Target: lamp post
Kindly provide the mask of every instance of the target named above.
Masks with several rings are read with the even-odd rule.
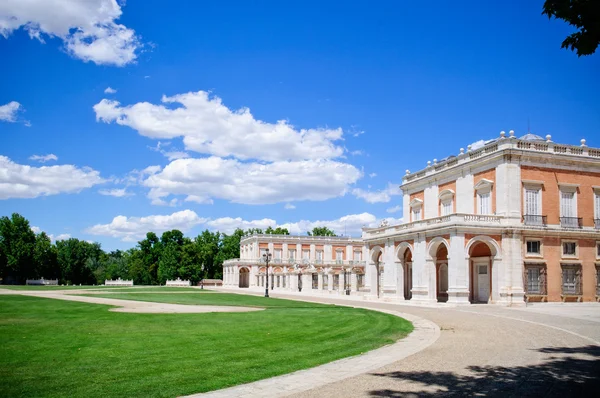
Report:
[[[268,293],[269,287],[269,264],[271,257],[271,253],[269,253],[268,247],[262,257],[266,264],[266,281],[265,296],[263,297],[269,297],[269,291]]]

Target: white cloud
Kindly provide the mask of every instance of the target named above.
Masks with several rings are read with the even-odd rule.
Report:
[[[356,156],[363,155],[363,151],[361,150],[354,150],[356,151],[352,151],[351,150],[350,155]]]
[[[186,195],[186,201],[205,203],[213,199],[221,199],[244,204],[269,204],[303,200],[320,201],[344,195],[349,185],[355,183],[361,176],[361,172],[352,165],[330,160],[260,163],[247,163],[232,159],[224,159],[216,157],[196,159],[179,159],[172,162],[163,169],[151,175],[141,183],[150,189],[149,198],[159,204],[170,195]]]
[[[128,192],[126,188],[116,189],[105,189],[97,191],[102,195],[117,197],[123,197],[135,195],[133,193],[129,192]]]
[[[40,196],[45,196],[63,193],[75,193],[106,181],[100,177],[100,172],[87,167],[79,168],[73,165],[62,165],[35,167],[15,163],[5,156],[0,156],[0,199],[19,198],[34,198]]]
[[[0,121],[11,122],[17,122],[17,114],[20,109],[22,109],[22,105],[18,102],[12,101],[7,104],[0,106]],[[1,24],[0,27],[1,29]]]
[[[398,205],[387,209],[386,211],[389,213],[396,213],[402,210],[402,206],[400,205]]]
[[[296,208],[296,206],[290,203],[286,203],[284,207],[284,209],[289,210],[297,209]]]
[[[63,233],[65,234],[60,234],[56,236],[52,234],[47,234],[48,238],[53,242],[59,241],[62,240],[67,240],[71,238],[71,234]],[[36,234],[38,234],[42,232],[41,228],[40,228],[36,226],[31,226],[30,229]]]
[[[248,108],[232,110],[224,105],[219,97],[213,96],[203,90],[162,98],[162,104],[157,105],[146,102],[142,102],[127,106],[122,106],[116,101],[104,99],[94,106],[97,120],[131,127],[144,136],[159,139],[170,139],[182,136],[186,150],[223,157],[233,156],[239,159],[256,159],[270,161],[320,159],[330,159],[342,156],[344,148],[334,143],[344,138],[342,128],[333,129],[325,128],[297,129],[284,120],[271,123],[255,119]],[[167,107],[175,103],[175,108]]]
[[[370,173],[369,176],[371,178],[373,178],[377,176],[377,174],[373,172],[374,173]]]
[[[30,160],[39,161],[40,163],[44,163],[48,161],[57,161],[58,159],[58,157],[56,155],[52,154],[48,154],[46,155],[33,155],[29,157]]]
[[[471,144],[471,150],[475,150],[480,148],[495,140],[495,139],[484,140],[482,139],[477,141],[476,141]]]
[[[162,148],[167,147],[172,144],[169,142],[163,142],[159,141],[155,147],[149,146],[147,147],[153,151],[161,153],[163,156],[167,157],[169,161],[186,158],[190,157],[188,153],[183,151],[174,150],[168,151]]]
[[[194,211],[188,210],[183,210],[169,215],[153,215],[145,217],[128,217],[121,215],[117,216],[108,224],[98,224],[88,228],[85,232],[93,235],[108,236],[131,242],[141,239],[150,231],[154,232],[158,234],[168,230],[177,229],[183,232],[187,232],[196,225],[206,223],[208,219],[199,217]]]
[[[116,22],[122,14],[121,5],[115,0],[1,0],[0,5],[0,34],[7,38],[16,30],[22,28],[28,32],[30,38],[34,38],[44,43],[45,37],[57,37],[62,40],[68,53],[86,62],[91,61],[97,64],[101,64],[121,66],[134,62],[136,58],[136,52],[141,45],[134,31]]]
[[[291,234],[304,234],[308,231],[310,231],[315,227],[326,227],[334,231],[338,235],[361,235],[361,227],[368,227],[377,224],[377,219],[373,214],[367,213],[362,213],[360,214],[347,215],[334,220],[321,220],[315,221],[303,220],[291,223],[285,223],[277,226],[284,228],[287,228]]]
[[[365,200],[368,203],[386,203],[390,201],[392,196],[399,195],[401,194],[399,187],[395,184],[389,183],[388,184],[387,188],[379,191],[368,191],[358,188],[353,189],[352,194],[358,198]]]
[[[227,234],[231,234],[238,228],[245,230],[252,228],[256,228],[265,229],[270,226],[274,228],[276,225],[276,221],[271,219],[263,218],[265,219],[257,220],[247,221],[240,218],[223,217],[215,220],[209,221],[206,224],[209,228],[215,231],[219,231]]]
[[[104,93],[109,94],[114,94],[118,91],[117,90],[112,88],[110,86],[108,87],[104,90]]]

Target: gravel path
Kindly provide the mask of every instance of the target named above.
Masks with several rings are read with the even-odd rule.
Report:
[[[432,345],[413,355],[375,370],[292,395],[282,393],[278,396],[309,397],[423,397],[434,396],[539,397],[576,397],[597,396],[600,389],[600,304],[538,305],[524,309],[513,309],[487,305],[476,305],[454,308],[449,307],[425,308],[413,306],[360,300],[355,303],[368,308],[396,310],[433,321],[441,328],[440,338]],[[351,304],[348,299],[302,296],[303,300],[325,303]],[[289,295],[274,293],[274,297],[299,299],[298,295]]]

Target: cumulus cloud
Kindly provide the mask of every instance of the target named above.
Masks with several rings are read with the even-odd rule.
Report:
[[[185,200],[208,204],[213,199],[221,199],[244,204],[269,204],[305,200],[318,201],[344,195],[349,184],[355,183],[361,176],[361,172],[352,165],[329,160],[275,162],[266,164],[241,162],[234,159],[224,159],[216,157],[196,159],[179,159],[172,162],[163,169],[147,177],[142,184],[150,189],[148,196],[154,201],[162,200],[170,195],[185,195]]]
[[[344,149],[335,143],[343,138],[342,128],[333,129],[323,128],[297,129],[284,120],[271,123],[255,119],[248,108],[232,110],[224,105],[219,97],[211,96],[206,90],[170,96],[163,96],[160,105],[144,102],[123,106],[117,101],[104,99],[93,107],[98,121],[112,122],[135,129],[143,136],[158,139],[170,139],[182,137],[186,150],[223,157],[232,156],[242,160],[253,159],[273,161],[319,159],[329,159],[343,156]]]
[[[386,211],[389,213],[396,213],[402,210],[402,206],[400,205],[398,205],[387,209]]]
[[[131,242],[143,239],[147,232],[151,231],[159,234],[165,231],[175,229],[186,232],[195,226],[207,222],[208,219],[199,217],[194,211],[188,210],[184,210],[168,215],[153,215],[145,217],[129,217],[121,215],[114,217],[110,223],[106,224],[98,224],[89,228],[84,232],[94,235],[107,236],[115,238],[119,238],[124,241]]]
[[[114,94],[118,91],[117,90],[112,88],[110,86],[108,87],[104,90],[104,93],[109,94]]]
[[[19,198],[34,198],[40,196],[45,196],[63,193],[76,193],[106,181],[100,177],[100,172],[87,167],[79,168],[73,165],[62,165],[35,167],[18,164],[14,162],[6,156],[0,156],[0,199]]]
[[[22,109],[22,105],[18,102],[12,101],[8,103],[0,106],[0,121],[11,122],[17,122],[17,117],[18,111]]]
[[[171,143],[169,142],[163,142],[159,141],[156,146],[152,147],[152,146],[147,147],[153,151],[161,153],[163,156],[167,157],[169,161],[186,158],[190,157],[187,152],[181,151],[175,149],[169,150],[164,149],[164,147],[169,147]]]
[[[44,163],[50,161],[54,161],[58,160],[58,157],[56,155],[52,154],[48,154],[46,155],[33,155],[29,157],[30,160],[39,161],[37,162]]]
[[[358,188],[352,189],[352,194],[358,198],[365,200],[368,203],[386,203],[390,201],[392,196],[400,195],[401,193],[397,185],[388,182],[388,185],[385,189],[377,191],[369,191]]]
[[[2,0],[0,4],[0,34],[7,38],[16,30],[23,28],[29,35],[43,43],[46,37],[57,37],[62,40],[68,53],[77,58],[86,62],[90,61],[100,65],[109,65],[122,66],[134,62],[136,58],[136,51],[140,49],[141,43],[133,30],[116,22],[122,14],[121,5],[115,0]]]
[[[36,226],[31,226],[30,229],[36,234],[38,234],[42,232],[41,228],[40,228]]]
[[[102,195],[117,197],[123,197],[135,195],[133,193],[129,192],[128,192],[126,188],[122,188],[118,189],[117,188],[113,189],[105,189],[97,191]]]
[[[238,228],[245,230],[252,228],[259,228],[264,230],[270,226],[274,228],[278,227],[287,228],[290,233],[302,235],[316,227],[328,227],[340,235],[360,236],[362,227],[378,227],[382,220],[369,213],[347,215],[333,220],[304,220],[293,222],[279,223],[273,219],[267,218],[252,220],[245,220],[240,217],[225,217],[214,219],[200,217],[193,210],[183,210],[169,215],[153,215],[145,217],[127,217],[122,215],[115,217],[109,224],[99,224],[84,230],[89,234],[112,237],[131,242],[143,239],[147,232],[151,231],[159,234],[167,230],[178,229],[185,233],[197,226],[224,233],[231,234]],[[403,219],[387,218],[389,225],[399,224]]]

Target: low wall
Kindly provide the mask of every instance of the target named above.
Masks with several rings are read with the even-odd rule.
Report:
[[[169,287],[186,287],[191,286],[191,282],[188,280],[182,280],[179,279],[175,280],[167,280],[166,282],[166,286]]]
[[[116,280],[105,280],[105,286],[133,286],[133,280],[123,280],[120,279]]]
[[[58,280],[46,280],[43,278],[39,279],[27,279],[26,281],[26,285],[58,285]]]

